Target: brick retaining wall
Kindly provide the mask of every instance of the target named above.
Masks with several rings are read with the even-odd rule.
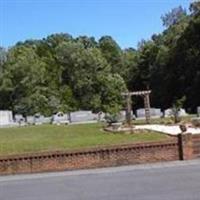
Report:
[[[138,144],[120,145],[97,148],[93,148],[76,151],[66,151],[32,154],[16,155],[14,156],[0,157],[0,173],[1,175],[21,173],[29,173],[38,172],[53,171],[68,170],[90,168],[103,167],[123,165],[145,163],[149,162],[166,161],[179,160],[179,151],[178,142],[177,138],[173,138],[166,141],[161,142],[139,143]]]
[[[194,135],[192,136],[193,146],[193,152],[194,158],[200,158],[200,134],[198,135]]]
[[[200,135],[184,134],[180,134],[177,136],[171,137],[171,139],[160,142],[136,143],[138,144],[119,145],[107,146],[96,148],[92,148],[75,151],[70,151],[48,152],[33,154],[25,154],[1,157],[0,158],[0,175],[41,172],[50,171],[72,170],[77,169],[81,169],[113,166],[135,164],[163,161],[183,160],[187,160],[196,158],[200,158]]]

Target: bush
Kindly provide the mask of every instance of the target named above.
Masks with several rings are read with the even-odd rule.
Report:
[[[121,122],[122,121],[121,118],[120,114],[106,114],[105,119],[109,126],[110,125],[113,123]]]
[[[198,127],[200,127],[200,117],[198,118],[192,118],[191,121],[193,125],[193,126]]]

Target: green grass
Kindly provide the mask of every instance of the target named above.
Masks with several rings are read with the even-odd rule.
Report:
[[[95,147],[103,145],[118,144],[130,143],[137,142],[154,141],[163,140],[167,138],[167,136],[155,132],[137,133],[131,134],[129,135],[117,133],[115,134],[102,131],[102,124],[85,124],[83,125],[76,125],[62,126],[50,125],[32,126],[26,127],[8,128],[4,128],[0,129],[0,156],[10,154],[16,154],[30,152],[37,152],[46,151],[63,150],[76,149],[88,147]]]

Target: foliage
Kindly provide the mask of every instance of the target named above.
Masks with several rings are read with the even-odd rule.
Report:
[[[161,17],[162,21],[163,19],[163,25],[167,27],[171,26],[179,22],[181,19],[182,18],[186,16],[186,10],[184,9],[180,6],[176,8],[174,8],[169,12],[162,16]]]
[[[172,106],[172,115],[174,119],[174,123],[176,123],[180,122],[180,118],[179,113],[181,109],[182,108],[184,103],[186,99],[186,98],[184,95],[183,97],[176,100],[174,102]]]
[[[194,127],[198,128],[199,127],[200,129],[200,117],[196,118],[192,118],[191,120],[191,124],[192,123]]]
[[[198,0],[193,1],[190,5],[190,10],[192,13],[192,15],[199,15],[200,13],[200,1]]]
[[[53,34],[41,40],[28,40],[24,42],[19,42],[14,46],[9,49],[0,48],[0,109],[11,109],[16,113],[27,115],[39,112],[45,115],[49,115],[60,110],[65,112],[82,109],[89,109],[96,112],[102,111],[114,114],[124,107],[123,102],[121,97],[121,93],[127,90],[135,90],[152,89],[151,106],[165,109],[171,107],[175,100],[186,95],[186,99],[183,106],[194,112],[200,101],[200,11],[200,6],[199,1],[193,1],[190,6],[190,12],[189,14],[181,7],[173,9],[162,17],[165,30],[159,34],[153,34],[150,40],[141,40],[137,49],[129,48],[123,50],[111,36],[103,36],[97,42],[94,37],[80,36],[74,39],[71,35],[64,33]],[[143,101],[134,99],[135,108],[143,106]]]

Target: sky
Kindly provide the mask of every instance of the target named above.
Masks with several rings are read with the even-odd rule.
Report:
[[[98,40],[101,36],[108,35],[112,36],[122,48],[126,48],[131,47],[136,48],[138,43],[142,39],[149,39],[152,34],[163,32],[164,28],[160,17],[175,7],[181,5],[185,8],[188,8],[190,3],[193,0],[0,0],[0,46],[9,47],[19,41],[23,41],[27,39],[41,39],[53,33],[68,33],[75,37],[82,35],[93,36]]]

